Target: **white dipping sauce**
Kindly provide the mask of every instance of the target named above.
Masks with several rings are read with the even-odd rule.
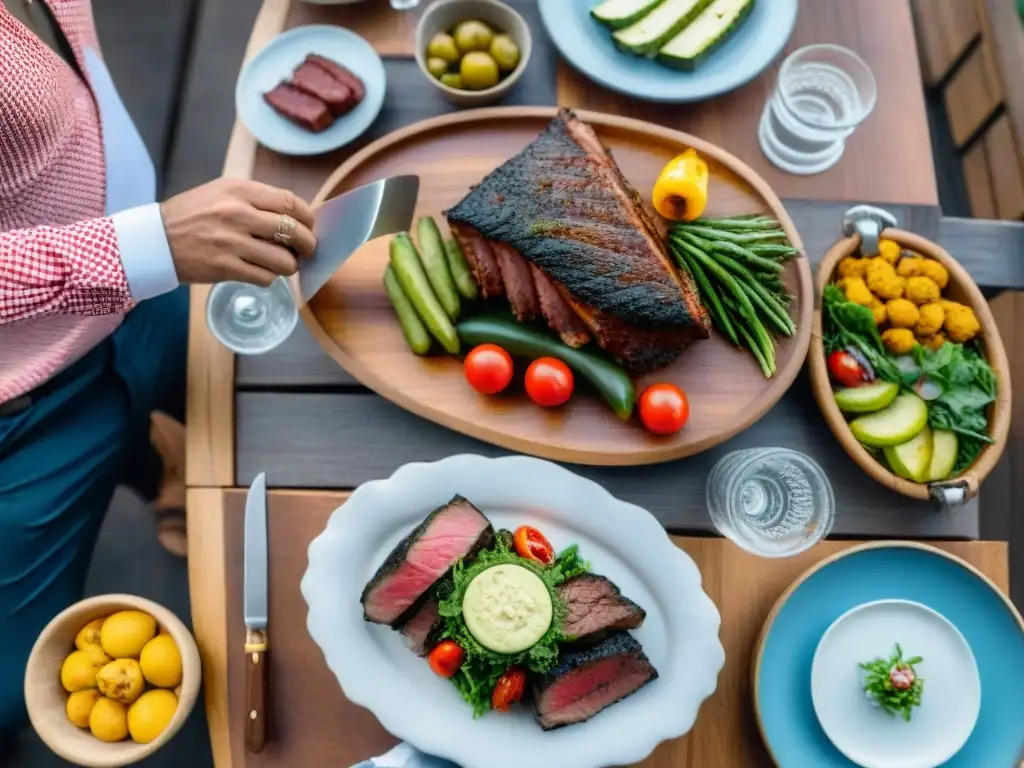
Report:
[[[518,565],[502,564],[489,568],[474,578],[467,588],[463,600],[462,611],[468,630],[482,646],[499,653],[512,654],[526,650],[538,642],[550,627],[553,614],[552,599],[544,582],[532,571]]]

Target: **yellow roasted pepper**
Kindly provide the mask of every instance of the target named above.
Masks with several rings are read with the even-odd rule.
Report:
[[[694,149],[690,148],[672,160],[665,166],[654,185],[652,196],[653,205],[658,213],[666,219],[690,221],[701,216],[705,209],[708,197],[709,171],[707,163],[700,157]]]

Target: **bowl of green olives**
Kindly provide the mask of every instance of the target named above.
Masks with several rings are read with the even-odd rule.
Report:
[[[433,84],[454,104],[465,107],[485,106],[501,100],[520,78],[530,56],[532,43],[529,27],[520,14],[499,0],[438,0],[425,9],[416,29],[416,57],[419,67]]]

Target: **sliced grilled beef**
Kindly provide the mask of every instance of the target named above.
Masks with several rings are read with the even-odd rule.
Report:
[[[495,256],[489,243],[477,230],[472,227],[449,222],[451,233],[458,243],[467,261],[484,298],[497,298],[505,295],[502,275]]]
[[[548,275],[600,345],[637,374],[672,361],[690,341],[709,336],[710,321],[690,276],[677,273],[637,192],[628,184],[591,128],[580,121],[571,110],[561,110],[537,140],[490,174],[457,205],[445,212],[451,224],[470,226],[490,240],[508,244]]]
[[[442,628],[443,621],[438,612],[438,602],[435,596],[429,595],[422,603],[414,615],[401,627],[399,631],[408,648],[419,656],[426,656],[437,643],[439,634]]]
[[[357,101],[351,89],[334,78],[322,68],[312,62],[304,61],[293,73],[291,84],[300,90],[313,96],[326,103],[333,116],[338,117],[343,115],[356,105]]]
[[[315,132],[319,132],[326,129],[333,123],[334,119],[326,103],[320,99],[310,95],[288,83],[282,82],[264,95],[265,101],[277,112],[286,118],[306,129]]]
[[[563,343],[573,348],[579,348],[591,340],[586,326],[562,296],[558,289],[542,270],[534,264],[528,262],[533,277],[541,311],[550,328],[559,334]]]
[[[540,313],[540,306],[529,262],[524,259],[509,246],[500,242],[491,242],[490,245],[497,261],[505,291],[514,314],[520,322],[528,322],[537,318]]]
[[[644,653],[640,645],[628,632],[620,631],[610,635],[597,645],[589,647],[567,647],[562,651],[558,665],[533,683],[532,690],[536,718],[543,729],[547,730],[586,721],[607,707],[634,693],[659,675]]]
[[[494,532],[490,523],[480,511],[462,496],[455,496],[452,501],[434,511],[394,548],[364,589],[361,598],[364,609],[364,618],[371,622],[399,626],[411,617],[421,598],[461,558],[470,556],[493,543]]]
[[[569,610],[562,624],[562,633],[580,643],[593,643],[605,637],[609,632],[637,628],[642,624],[646,616],[645,610],[635,603],[622,595],[615,584],[603,576],[589,573],[569,580],[557,587],[557,594]]]
[[[313,63],[325,70],[334,78],[349,88],[353,93],[357,104],[365,97],[365,86],[362,80],[347,68],[325,57],[315,54],[307,55],[306,61]]]

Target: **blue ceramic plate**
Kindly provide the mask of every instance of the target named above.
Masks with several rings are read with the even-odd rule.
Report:
[[[929,546],[906,544],[866,545],[850,550],[799,580],[769,620],[754,662],[754,699],[763,738],[776,763],[783,768],[849,768],[854,765],[835,748],[823,732],[814,711],[811,694],[812,659],[823,634],[837,618],[855,606],[877,600],[900,599],[918,602],[942,614],[962,632],[975,656],[981,681],[981,711],[967,744],[946,764],[949,768],[1014,767],[1024,754],[1024,700],[1019,687],[1024,678],[1024,620],[990,582],[965,563]]]
[[[238,116],[259,142],[271,150],[290,155],[313,155],[337,149],[357,139],[375,120],[383,104],[386,90],[386,74],[382,61],[370,43],[350,30],[340,27],[324,25],[307,25],[290,30],[275,38],[243,68],[236,85],[236,109]],[[361,103],[322,132],[314,133],[295,124],[280,115],[265,102],[263,95],[283,80],[287,80],[295,68],[311,53],[318,53],[343,65],[364,81],[366,92]]]
[[[582,74],[611,89],[637,98],[658,102],[696,102],[733,90],[759,75],[786,45],[795,24],[799,0],[756,0],[752,11],[741,27],[694,72],[677,71],[647,59],[619,51],[613,43],[610,31],[590,16],[590,11],[600,0],[539,0],[539,10],[548,33],[564,58]]]

